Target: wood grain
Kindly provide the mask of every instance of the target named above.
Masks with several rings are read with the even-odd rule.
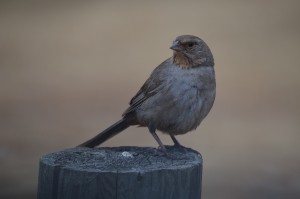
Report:
[[[125,147],[103,148],[92,149],[91,148],[73,148],[45,155],[40,160],[40,164],[38,190],[38,198],[41,199],[101,199],[136,199],[140,198],[145,199],[151,198],[162,199],[197,199],[201,198],[202,159],[199,153],[191,149],[183,148],[167,147],[167,155],[162,153],[155,148],[139,147]]]

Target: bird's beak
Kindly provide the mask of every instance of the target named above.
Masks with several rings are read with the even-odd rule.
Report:
[[[175,51],[179,51],[181,48],[180,42],[176,40],[177,41],[174,41],[170,48],[171,49]]]

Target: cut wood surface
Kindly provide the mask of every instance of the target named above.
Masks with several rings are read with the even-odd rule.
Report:
[[[201,198],[202,159],[200,154],[192,149],[175,147],[167,147],[167,155],[154,148],[146,147],[128,147],[98,148],[94,149],[78,147],[48,154],[42,157],[40,161],[38,192],[38,199],[125,199],[197,199]]]

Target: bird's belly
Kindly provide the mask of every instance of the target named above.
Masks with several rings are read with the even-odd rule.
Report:
[[[187,88],[189,89],[178,90],[173,94],[169,94],[173,92],[166,94],[159,94],[153,97],[148,99],[146,103],[141,106],[140,111],[137,111],[137,115],[140,122],[142,124],[145,126],[153,125],[157,129],[163,132],[175,135],[187,133],[187,132],[195,129],[202,121],[209,111],[212,105],[212,100],[207,100],[207,98],[203,98],[203,94],[208,95],[196,88]]]
[[[183,134],[196,128],[200,123],[202,119],[201,116],[201,111],[202,105],[201,101],[198,101],[194,103],[188,103],[180,106],[176,106],[171,109],[168,109],[168,111],[165,111],[158,116],[155,120],[156,128],[161,131],[165,133],[169,133],[174,135]]]

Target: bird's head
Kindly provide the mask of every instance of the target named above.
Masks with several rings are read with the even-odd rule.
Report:
[[[195,36],[189,35],[181,35],[183,36],[178,36],[173,42],[173,43],[170,48],[174,51],[173,58],[173,62],[177,65],[184,68],[189,68],[201,66],[214,66],[214,61],[213,56],[209,48],[205,42],[201,39]]]

